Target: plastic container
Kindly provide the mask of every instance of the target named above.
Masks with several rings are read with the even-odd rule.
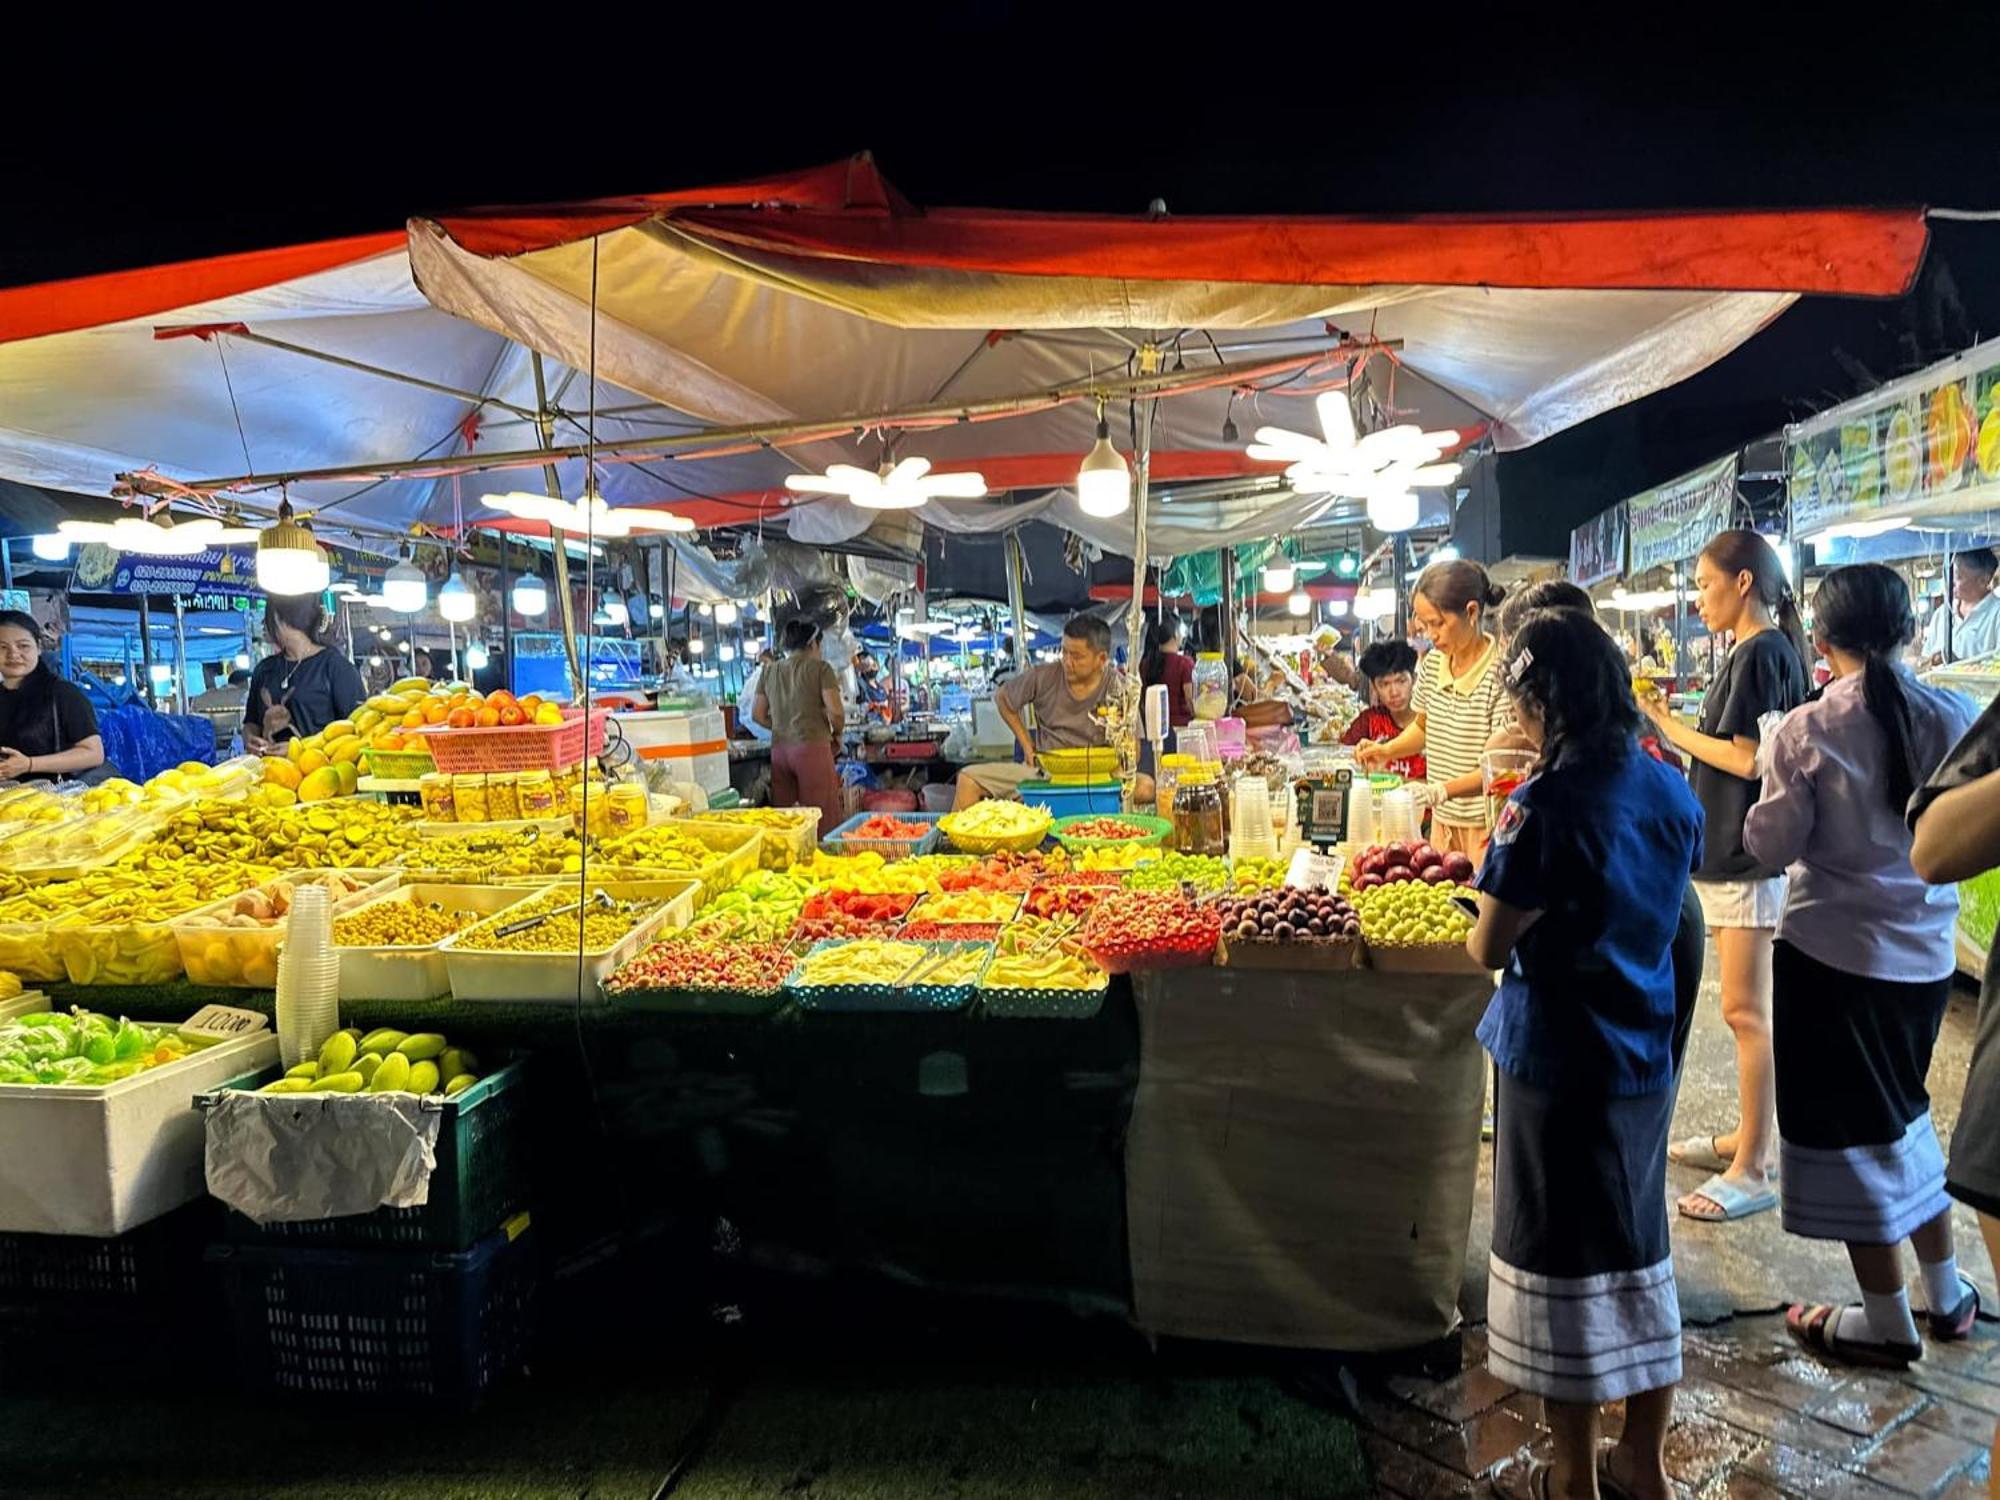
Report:
[[[326,1219],[277,1221],[261,1225],[240,1213],[228,1212],[226,1234],[237,1243],[307,1243],[323,1247],[404,1246],[456,1252],[471,1248],[529,1205],[529,1159],[525,1103],[526,1063],[513,1061],[497,1068],[453,1098],[423,1097],[419,1108],[441,1115],[427,1204],[406,1208],[383,1207],[369,1213]],[[208,1093],[193,1101],[205,1111],[220,1093]],[[271,1096],[274,1107],[282,1107],[283,1096]]]
[[[1397,787],[1382,793],[1377,803],[1377,831],[1381,842],[1398,842],[1413,843],[1418,839],[1416,812],[1412,795],[1406,788]]]
[[[490,806],[485,773],[460,773],[452,774],[452,793],[455,818],[458,823],[485,823],[490,821]]]
[[[614,838],[645,828],[649,822],[649,810],[646,788],[640,783],[619,783],[610,787],[606,794],[606,837]]]
[[[618,900],[657,900],[660,904],[610,947],[578,955],[575,951],[539,953],[481,949],[476,928],[453,935],[439,947],[448,971],[451,995],[458,1001],[604,1004],[600,981],[639,951],[663,928],[685,926],[693,915],[699,884],[690,879],[602,880],[592,876],[586,884],[592,892],[602,888]]]
[[[1193,716],[1197,719],[1211,721],[1220,719],[1228,712],[1231,684],[1226,662],[1222,653],[1205,652],[1197,654],[1193,676]]]
[[[489,821],[498,822],[519,821],[522,816],[519,793],[518,773],[494,773],[487,776],[487,809]]]
[[[899,985],[877,984],[837,985],[806,985],[801,980],[799,968],[786,981],[785,990],[801,1010],[836,1013],[930,1012],[963,1010],[975,991],[977,978],[953,985]],[[921,945],[934,955],[941,951],[983,949],[990,958],[991,943],[926,943]],[[846,940],[834,939],[814,943],[807,958],[830,948],[842,946]]]
[[[688,821],[734,829],[755,828],[761,836],[760,862],[762,869],[783,870],[811,859],[818,845],[818,832],[821,813],[818,807],[776,809],[786,815],[790,826],[776,827],[758,819],[771,813],[774,809],[712,809],[693,815]]]
[[[1098,1014],[1108,993],[1109,975],[1103,975],[1100,983],[1089,989],[1035,989],[979,986],[976,992],[981,1014],[991,1019],[1088,1019]]]
[[[425,819],[443,825],[451,825],[457,821],[453,776],[434,770],[419,777],[419,796]]]
[[[257,927],[227,926],[220,920],[232,910],[242,892],[197,909],[171,922],[187,978],[195,984],[268,989],[275,987],[280,954],[290,927],[288,919]],[[336,916],[383,895],[402,878],[398,870],[346,870],[338,873],[363,880],[363,889],[336,901],[331,909]],[[274,883],[297,885],[336,871],[308,870],[288,872]]]
[[[1037,849],[1045,841],[1052,819],[1024,829],[1016,833],[971,833],[955,826],[954,821],[959,814],[946,814],[939,822],[940,830],[956,849],[968,854],[983,855],[1001,852],[1027,852]],[[1027,795],[1028,788],[1035,783],[1022,783],[1023,800],[1030,808],[1044,805]]]
[[[196,1051],[185,1057],[100,1087],[0,1085],[0,1139],[33,1143],[32,1149],[13,1150],[0,1177],[0,1231],[113,1237],[205,1195],[202,1118],[191,1108],[191,1095],[237,1080],[248,1087],[277,1065],[280,1052],[275,1034],[266,1030]]]
[[[66,980],[66,970],[54,940],[62,928],[46,922],[20,922],[16,923],[0,923],[0,969],[14,974],[25,983],[60,982]]]
[[[586,722],[581,710],[569,710],[561,724],[449,728],[431,725],[409,732],[423,735],[440,770],[456,773],[486,773],[540,769],[561,771],[602,753],[609,710],[593,711]]]
[[[1493,749],[1482,752],[1480,759],[1482,788],[1485,795],[1496,800],[1506,800],[1533,773],[1539,758],[1539,752],[1523,749]]]
[[[377,779],[403,781],[421,781],[424,777],[438,772],[438,764],[429,750],[409,750],[389,751],[370,748],[361,752],[367,762],[369,774]]]
[[[1097,782],[1117,775],[1119,764],[1116,748],[1109,746],[1092,746],[1040,751],[1037,755],[1038,765],[1049,783],[1059,786],[1074,786]]]
[[[153,921],[124,918],[93,921],[87,908],[84,921],[76,925],[47,929],[47,940],[61,960],[68,982],[80,986],[160,985],[173,981],[183,974],[179,942],[166,917]]]
[[[1113,781],[1074,785],[1059,785],[1046,781],[1027,780],[1021,783],[1018,793],[1024,803],[1046,809],[1055,817],[1089,814],[1118,814],[1122,809],[1123,796],[1121,783]]]
[[[251,1388],[307,1395],[428,1400],[462,1406],[474,1405],[494,1384],[524,1367],[531,1337],[538,1268],[527,1216],[523,1215],[461,1254],[409,1251],[318,1249],[230,1244],[212,1247],[207,1258],[223,1282],[229,1305],[238,1375]]]
[[[340,962],[339,995],[341,1000],[429,1001],[451,993],[450,971],[437,943],[423,947],[369,946],[334,946]],[[341,915],[350,916],[375,905],[395,902],[437,904],[449,910],[490,914],[531,898],[534,891],[518,886],[419,883],[398,888],[352,907]]]
[[[563,810],[558,800],[553,778],[547,770],[530,770],[519,773],[517,785],[521,817],[525,820],[549,819],[561,817]]]
[[[1116,814],[1097,814],[1074,815],[1057,819],[1051,826],[1051,836],[1064,848],[1073,852],[1128,843],[1149,847],[1159,846],[1172,829],[1171,819],[1150,814],[1121,812]],[[1134,838],[1108,838],[1081,836],[1069,831],[1080,824],[1098,821],[1109,816],[1143,831]]]
[[[605,864],[644,872],[649,877],[693,877],[702,887],[696,898],[697,908],[732,887],[759,867],[762,840],[757,830],[690,820],[673,825],[710,846],[716,858],[692,869],[641,863],[617,839],[606,842],[602,856]]]
[[[848,855],[870,852],[881,854],[885,859],[893,860],[931,853],[938,847],[941,837],[938,824],[944,812],[894,814],[903,823],[924,823],[928,831],[918,839],[854,838],[853,832],[878,814],[862,812],[844,821],[822,841],[829,854]]]

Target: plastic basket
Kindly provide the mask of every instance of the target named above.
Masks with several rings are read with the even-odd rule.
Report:
[[[1108,992],[1108,978],[1091,989],[1035,989],[981,986],[977,991],[981,1014],[993,1019],[1088,1019],[1099,1014]]]
[[[289,919],[258,927],[227,927],[222,920],[242,892],[198,908],[171,922],[187,978],[196,984],[263,989],[274,989],[280,950],[288,934]],[[334,902],[331,915],[341,916],[387,892],[401,877],[399,871],[355,870],[335,872],[315,869],[289,872],[270,883],[296,886],[333,872],[360,879],[363,888]]]
[[[800,979],[803,962],[785,982],[785,991],[802,1010],[833,1013],[932,1012],[955,1011],[965,1008],[974,993],[977,978],[957,985],[806,985]],[[921,945],[934,954],[943,950],[983,949],[990,957],[990,943],[926,943]],[[816,943],[808,951],[807,958],[843,944],[846,940],[829,940]]]
[[[1005,892],[984,892],[980,894],[998,897],[1005,905],[1005,911],[996,917],[968,919],[967,925],[989,925],[993,922],[1010,923],[1020,916],[1023,900],[1022,894]],[[919,899],[906,916],[906,921],[930,923],[940,925],[959,925],[952,918],[935,915],[939,897],[927,895]],[[965,893],[948,892],[943,893],[946,899]]]
[[[344,1001],[422,1002],[448,995],[451,988],[447,963],[440,949],[443,939],[426,946],[386,946],[334,945],[340,960],[339,998]],[[349,917],[373,905],[387,903],[434,903],[448,909],[488,915],[532,897],[533,890],[516,886],[414,882],[349,907],[337,915]]]
[[[511,1062],[488,1074],[453,1099],[425,1098],[420,1107],[441,1113],[427,1204],[406,1208],[383,1207],[369,1213],[326,1219],[273,1222],[261,1225],[239,1213],[228,1213],[227,1238],[238,1243],[299,1243],[342,1248],[389,1245],[457,1252],[469,1249],[527,1206],[529,1157],[526,1118],[525,1063]],[[197,1096],[196,1106],[206,1108],[217,1095]]]
[[[1028,852],[1039,848],[1046,839],[1050,822],[1044,819],[1033,831],[1016,834],[983,835],[965,832],[954,827],[955,814],[945,814],[940,818],[939,829],[959,851],[980,855],[1002,852]]]
[[[408,731],[425,736],[438,770],[453,773],[500,773],[534,769],[561,771],[600,754],[604,748],[609,710],[594,710],[587,718],[578,710],[566,714],[562,724],[456,728],[429,726]]]
[[[377,778],[387,780],[414,780],[438,770],[437,761],[429,750],[401,750],[395,751],[366,749],[361,753],[367,761],[369,774]]]
[[[1119,770],[1119,757],[1115,747],[1097,746],[1038,751],[1037,759],[1039,767],[1050,782],[1066,786],[1094,782],[1116,777]]]
[[[821,841],[829,852],[843,856],[872,852],[892,860],[928,854],[936,850],[942,837],[937,824],[945,813],[900,813],[893,815],[902,823],[924,823],[928,830],[920,839],[855,838],[852,832],[879,814],[863,811],[847,819]]]
[[[1051,834],[1063,848],[1073,851],[1130,843],[1146,847],[1157,847],[1172,829],[1171,820],[1156,815],[1135,813],[1099,814],[1093,813],[1059,818],[1052,824]],[[1145,830],[1141,836],[1133,838],[1100,838],[1076,835],[1067,830],[1082,824],[1100,821],[1107,818]]]
[[[457,933],[440,944],[455,1000],[524,1003],[600,1003],[600,981],[646,946],[664,926],[684,926],[691,917],[697,886],[683,877],[633,881],[605,881],[593,874],[587,879],[590,890],[605,889],[615,900],[659,903],[608,948],[578,955],[573,949],[565,952],[533,952],[479,948],[480,930],[476,926]],[[569,877],[573,889],[581,884]]]
[[[1018,789],[1022,801],[1029,806],[1044,808],[1053,817],[1089,815],[1122,816],[1124,798],[1122,785],[1117,780],[1059,785],[1050,781],[1023,781]]]
[[[306,1395],[425,1400],[471,1406],[500,1380],[524,1367],[531,1332],[537,1277],[534,1240],[524,1214],[468,1251],[446,1254],[415,1250],[347,1250],[228,1244],[211,1247],[207,1258],[223,1281],[235,1337],[235,1361],[244,1382],[252,1388]]]
[[[734,886],[759,867],[762,840],[757,830],[728,825],[690,821],[670,825],[708,844],[717,857],[695,868],[651,864],[627,852],[638,831],[604,843],[601,857],[605,865],[657,877],[692,878],[700,884],[695,903],[697,910],[709,900]]]
[[[792,826],[784,828],[768,826],[744,815],[752,811],[767,813],[770,809],[710,809],[685,820],[689,824],[715,826],[734,831],[753,829],[761,836],[759,863],[763,869],[786,870],[795,864],[810,861],[817,847],[820,809],[813,807],[781,810],[797,818]]]

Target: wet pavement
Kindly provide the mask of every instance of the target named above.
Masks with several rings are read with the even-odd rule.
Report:
[[[1821,1363],[1787,1338],[1781,1313],[1790,1302],[1853,1302],[1856,1290],[1843,1248],[1785,1235],[1776,1210],[1735,1224],[1707,1225],[1674,1218],[1674,1248],[1685,1327],[1684,1374],[1667,1456],[1678,1494],[1693,1497],[1851,1496],[1974,1496],[1987,1494],[1987,1450],[2000,1409],[2000,1332],[1987,1321],[1962,1345],[1926,1344],[1926,1357],[1906,1374],[1857,1371]],[[1401,1377],[1367,1383],[1361,1391],[1361,1412],[1379,1493],[1416,1499],[1479,1494],[1525,1495],[1530,1463],[1547,1452],[1538,1399],[1516,1392],[1486,1371],[1483,1327],[1491,1205],[1490,1150],[1485,1153],[1461,1306],[1467,1320],[1462,1371],[1445,1382]],[[1689,1048],[1673,1138],[1728,1128],[1735,1111],[1734,1052],[1717,1004],[1712,967]],[[1975,995],[1962,988],[1948,1011],[1930,1075],[1934,1119],[1947,1144],[1957,1116],[1973,1033]],[[1956,1216],[1959,1262],[1990,1308],[2000,1308],[1994,1277],[1973,1214],[1960,1208]],[[1702,1172],[1669,1168],[1670,1189],[1678,1195],[1699,1185]],[[1905,1251],[1914,1307],[1923,1305],[1912,1255]]]

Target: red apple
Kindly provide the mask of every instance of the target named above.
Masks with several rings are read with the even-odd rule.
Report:
[[[1442,866],[1451,880],[1462,883],[1471,881],[1474,877],[1474,869],[1471,859],[1462,852],[1452,851],[1442,856]]]
[[[1426,883],[1435,885],[1449,882],[1449,877],[1441,864],[1433,864],[1420,870],[1419,878]]]
[[[1436,849],[1427,844],[1420,844],[1412,851],[1411,867],[1421,873],[1437,866],[1441,863],[1442,857]]]
[[[1384,879],[1386,883],[1407,883],[1416,878],[1413,871],[1406,865],[1398,865],[1392,867],[1385,872]]]
[[[1360,855],[1356,861],[1357,875],[1381,875],[1387,867],[1382,851],[1378,849],[1371,849]]]
[[[1355,890],[1368,890],[1378,888],[1385,883],[1383,876],[1378,873],[1365,873],[1353,882]]]
[[[1382,852],[1385,863],[1390,867],[1408,867],[1411,862],[1412,852],[1407,844],[1395,842],[1385,846]]]

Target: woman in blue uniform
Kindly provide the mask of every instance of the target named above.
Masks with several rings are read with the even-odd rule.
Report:
[[[1540,751],[1536,773],[1511,796],[1496,824],[1479,882],[1480,916],[1466,947],[1476,962],[1505,972],[1478,1032],[1499,1070],[1488,1359],[1496,1377],[1542,1397],[1553,1438],[1552,1462],[1531,1476],[1536,1495],[1592,1495],[1600,1403],[1626,1400],[1624,1434],[1605,1460],[1605,1493],[1668,1494],[1662,1450],[1681,1369],[1680,1324],[1665,1202],[1666,1145],[1673,1105],[1675,1004],[1672,950],[1685,884],[1701,853],[1702,812],[1682,777],[1638,748],[1640,719],[1621,652],[1594,620],[1569,609],[1529,614],[1511,643],[1503,680],[1525,737]]]

